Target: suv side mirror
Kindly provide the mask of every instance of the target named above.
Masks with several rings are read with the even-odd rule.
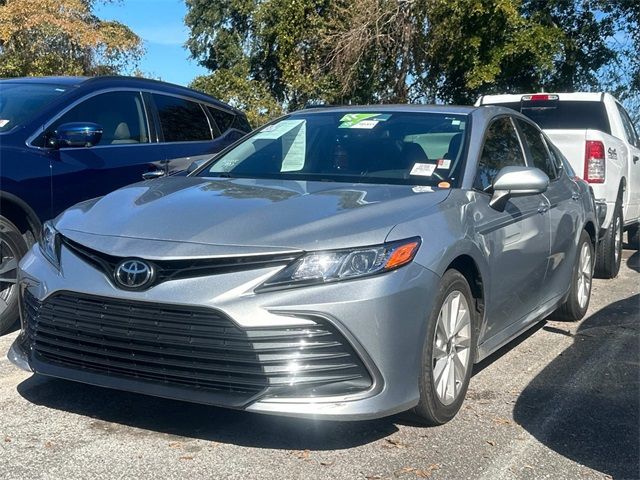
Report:
[[[48,139],[48,145],[53,148],[66,148],[89,147],[94,146],[100,142],[102,136],[103,130],[102,126],[98,124],[87,122],[72,122],[60,125]]]
[[[550,181],[548,176],[538,168],[509,166],[501,169],[496,176],[493,182],[493,194],[489,204],[493,208],[499,211],[503,211],[509,198],[516,196],[523,196],[544,193],[547,189]]]

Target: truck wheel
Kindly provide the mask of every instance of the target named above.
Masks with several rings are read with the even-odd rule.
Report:
[[[636,222],[636,224],[632,226],[627,228],[628,241],[630,248],[640,250],[640,224]]]
[[[576,321],[583,318],[588,308],[590,299],[592,283],[593,269],[593,246],[590,238],[587,232],[583,230],[580,239],[575,260],[571,286],[567,299],[552,316],[553,319],[572,321]]]
[[[17,273],[18,263],[27,251],[27,245],[21,233],[17,227],[5,217],[0,216],[0,335],[6,333],[18,318],[18,296]]]
[[[599,278],[615,278],[619,271],[622,253],[622,243],[623,223],[621,206],[618,202],[615,207],[609,228],[603,239],[599,243],[596,259],[595,275]]]

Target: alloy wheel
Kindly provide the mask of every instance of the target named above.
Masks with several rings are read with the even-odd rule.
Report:
[[[592,278],[592,257],[591,250],[588,244],[585,242],[582,246],[579,256],[577,284],[577,292],[578,302],[581,308],[585,308],[589,300]]]
[[[462,388],[466,377],[470,362],[471,332],[471,317],[466,297],[459,291],[453,291],[446,298],[442,305],[437,319],[432,358],[432,376],[437,396],[442,404],[449,405],[455,402]]]
[[[17,287],[17,276],[18,258],[12,247],[5,241],[0,238],[0,315],[2,315],[9,306],[10,299]]]

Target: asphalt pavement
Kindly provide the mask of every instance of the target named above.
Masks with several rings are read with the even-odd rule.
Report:
[[[467,397],[460,414],[449,425],[423,429],[401,415],[374,421],[344,423],[296,420],[245,413],[116,391],[28,374],[10,365],[5,355],[17,332],[0,337],[0,479],[206,478],[213,479],[489,479],[640,479],[640,258],[638,252],[625,250],[620,276],[613,280],[596,280],[588,314],[581,323],[547,321],[476,366]]]

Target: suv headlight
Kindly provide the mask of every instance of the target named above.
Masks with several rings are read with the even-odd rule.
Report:
[[[280,288],[286,288],[334,282],[368,276],[393,270],[401,267],[411,262],[415,256],[421,243],[420,237],[374,246],[328,251],[309,252],[299,258],[259,286],[256,292]]]
[[[50,221],[46,221],[42,228],[42,233],[39,242],[40,249],[43,255],[58,269],[60,265],[59,257],[60,259],[60,237],[58,232]]]

